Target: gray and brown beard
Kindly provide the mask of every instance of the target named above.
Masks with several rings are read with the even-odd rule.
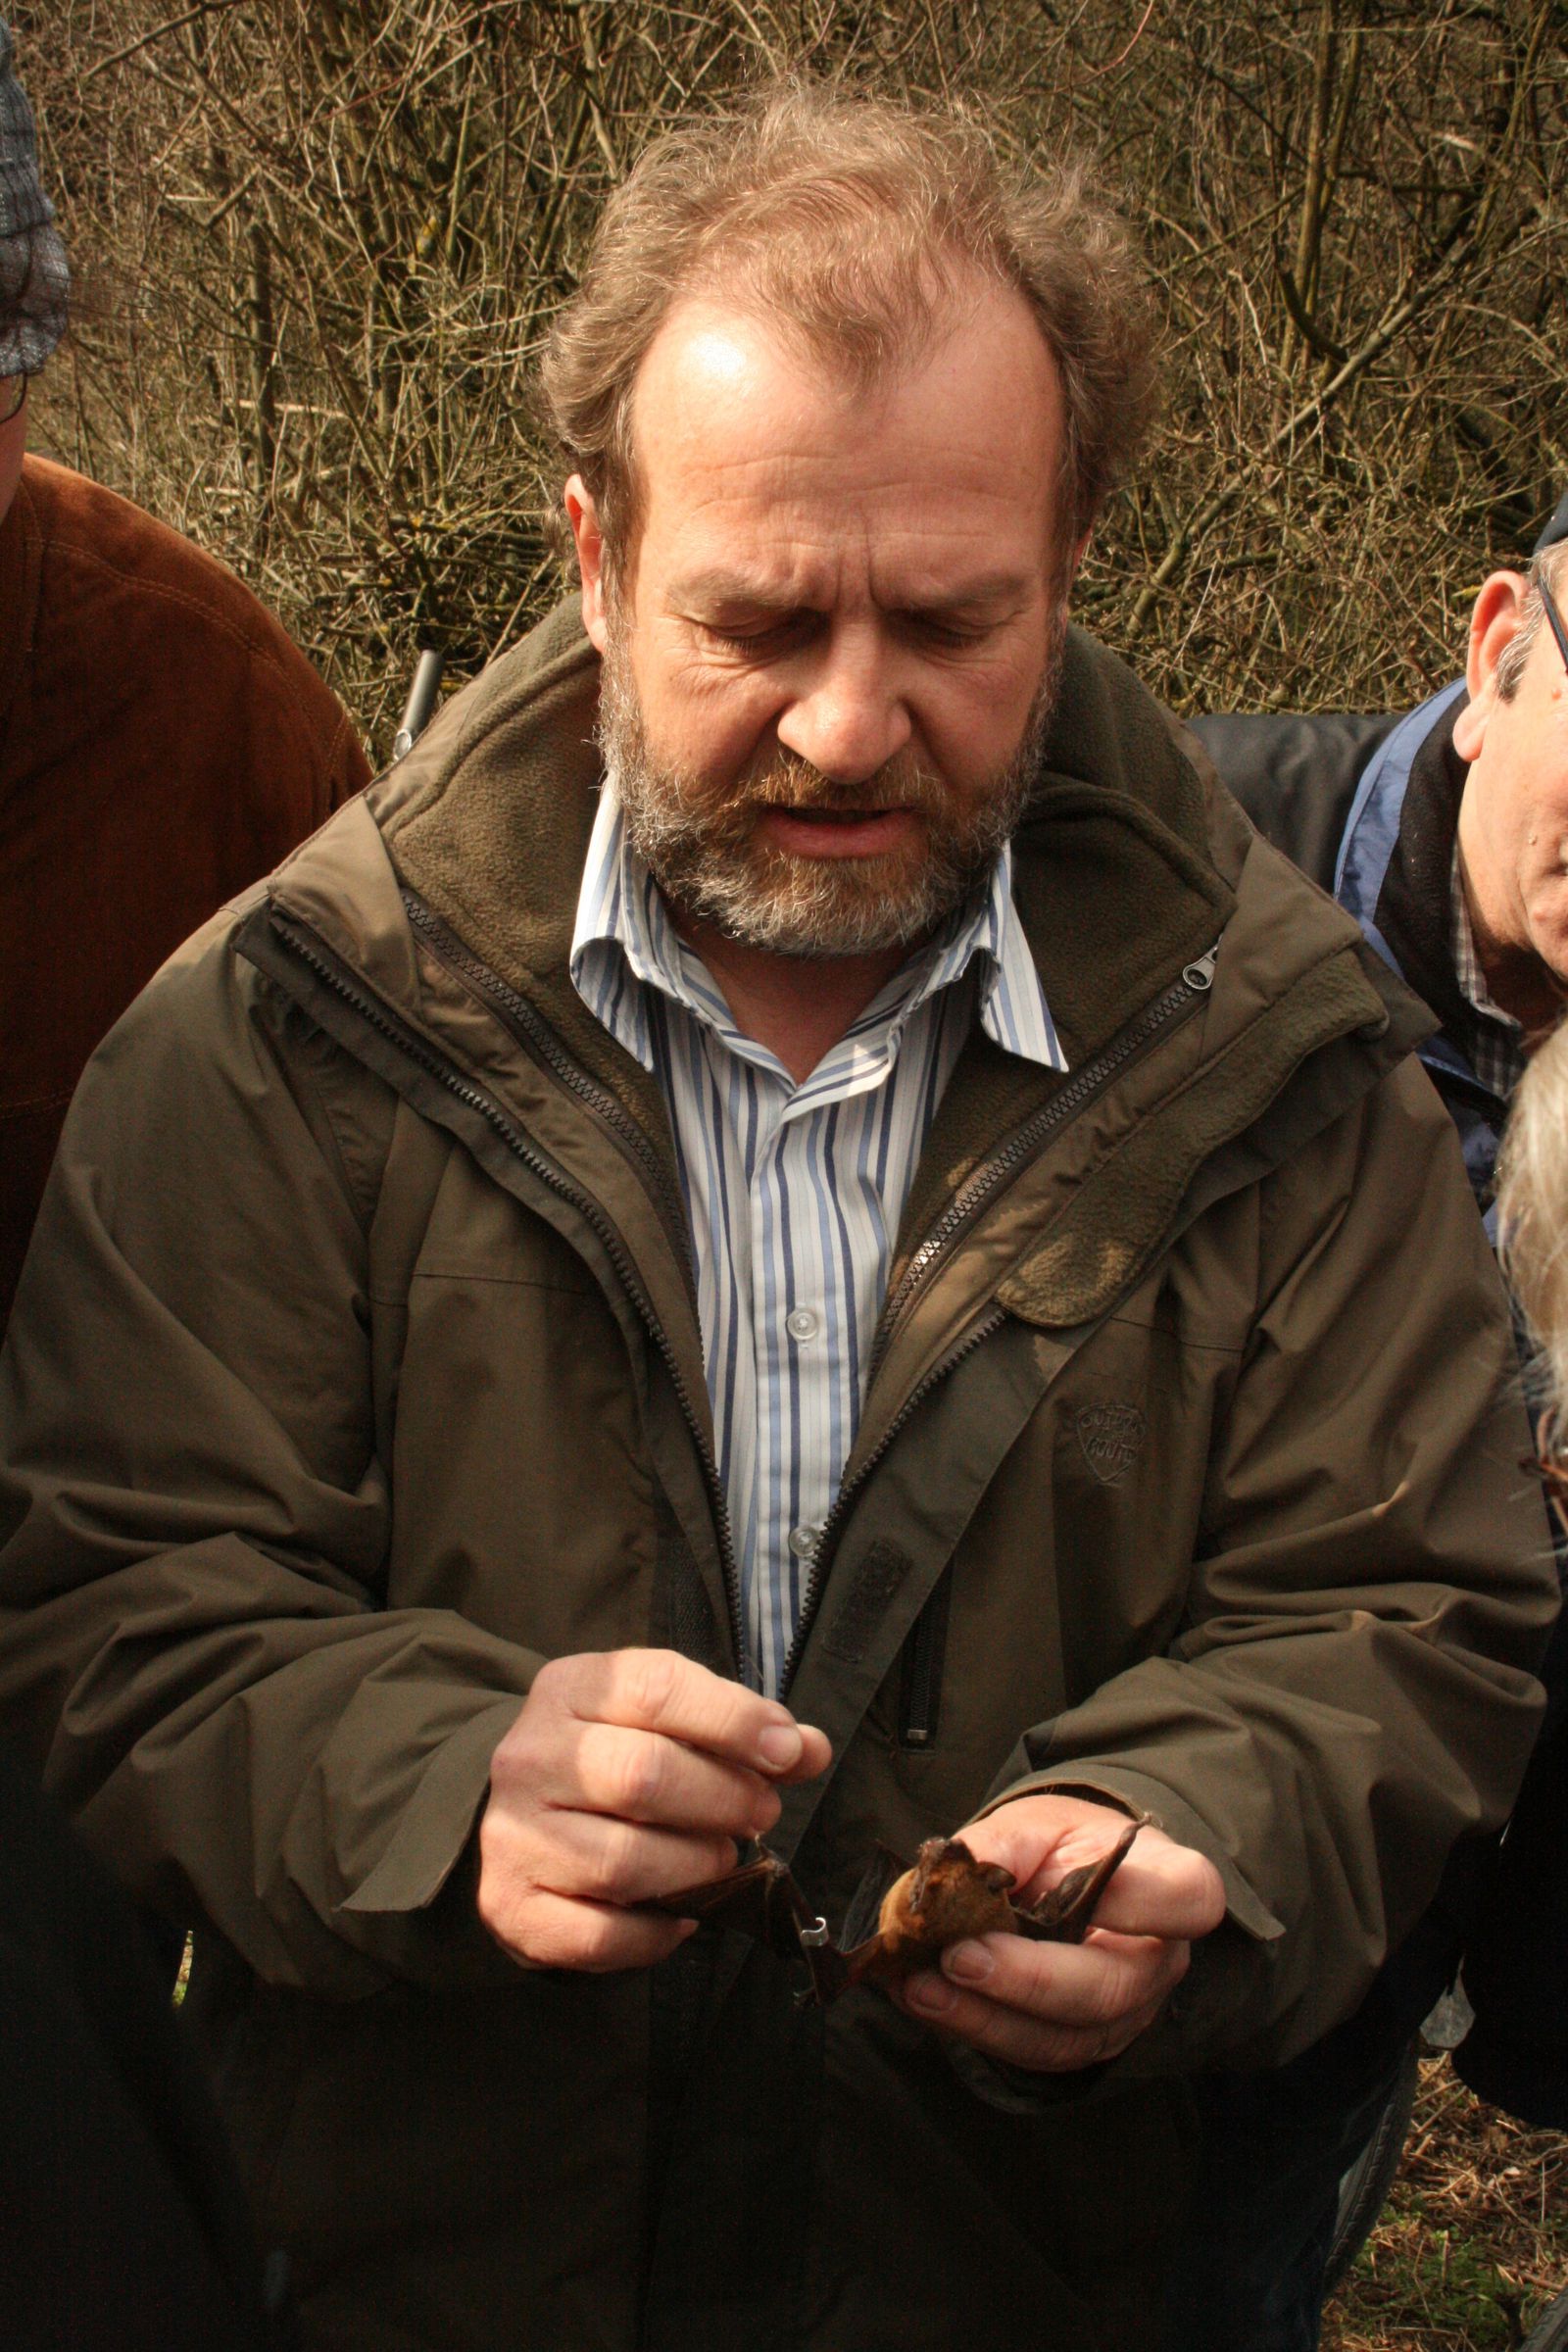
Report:
[[[917,944],[984,889],[997,857],[1015,829],[1035,779],[1059,682],[1062,630],[1058,629],[1019,745],[1009,760],[956,807],[951,790],[907,754],[900,754],[870,778],[848,786],[835,783],[793,754],[782,752],[765,769],[717,794],[701,779],[656,760],[650,752],[624,645],[613,630],[603,662],[599,736],[608,773],[617,788],[631,843],[671,905],[751,946],[803,959],[862,955]],[[780,850],[760,835],[758,819],[766,808],[782,805],[829,813],[897,807],[914,809],[922,820],[912,841],[894,852],[856,858],[810,858]]]

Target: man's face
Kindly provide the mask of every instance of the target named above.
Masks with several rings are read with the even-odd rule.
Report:
[[[634,416],[643,520],[630,577],[608,599],[593,506],[576,481],[567,493],[583,571],[585,624],[604,657],[603,730],[635,842],[675,906],[773,953],[825,956],[864,953],[916,940],[969,893],[1015,823],[1048,710],[1065,605],[1055,498],[1062,411],[1054,364],[1021,298],[978,281],[931,352],[874,396],[856,395],[742,314],[703,300],[678,305],[652,345],[636,384]]]
[[[1455,751],[1471,763],[1460,813],[1460,842],[1479,942],[1513,967],[1514,982],[1526,981],[1526,998],[1517,1006],[1498,997],[1532,1026],[1538,1024],[1528,1003],[1529,966],[1540,974],[1542,1010],[1548,1018],[1568,985],[1568,673],[1553,635],[1542,619],[1512,697],[1503,701],[1496,686],[1496,661],[1517,632],[1525,605],[1525,583],[1519,574],[1499,573],[1487,580],[1474,611],[1468,671],[1469,699],[1454,726]]]

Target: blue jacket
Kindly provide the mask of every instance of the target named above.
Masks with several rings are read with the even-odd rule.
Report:
[[[1255,824],[1354,915],[1371,946],[1431,1004],[1442,1024],[1421,1050],[1421,1057],[1454,1121],[1473,1188],[1495,1241],[1493,1188],[1506,1102],[1478,1077],[1467,1051],[1447,949],[1447,877],[1462,766],[1451,750],[1451,724],[1466,697],[1461,679],[1395,721],[1329,715],[1250,718],[1200,717],[1192,728]],[[1431,821],[1420,858],[1427,870],[1419,907],[1390,884],[1400,854],[1412,775]]]

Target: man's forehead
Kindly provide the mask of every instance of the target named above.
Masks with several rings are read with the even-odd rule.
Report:
[[[811,553],[773,545],[736,548],[732,557],[673,567],[668,584],[669,599],[692,612],[717,613],[731,608],[785,609],[821,592],[812,578]],[[983,612],[1012,606],[1035,585],[1037,567],[953,560],[945,564],[931,562],[928,552],[912,547],[904,562],[885,560],[880,568],[889,576],[872,582],[873,598],[892,598],[901,608]]]
[[[803,309],[795,310],[766,277],[718,264],[675,290],[643,357],[642,368],[662,342],[674,338],[688,344],[763,342],[807,370],[838,380],[855,394],[919,368],[936,346],[972,328],[983,336],[995,332],[999,315],[1013,314],[1049,353],[1049,342],[1023,293],[965,255],[934,256],[930,267],[911,273],[908,305],[863,319],[847,299],[841,317],[819,287]]]
[[[1054,533],[1061,433],[1061,400],[1054,361],[1027,306],[1008,289],[988,286],[921,355],[888,381],[859,385],[796,352],[763,322],[707,302],[686,304],[667,320],[645,363],[633,413],[641,541],[650,533],[692,592],[822,601],[821,570],[854,564],[858,543],[867,551],[865,569],[887,574],[891,599],[904,605],[1001,594],[1038,562],[1039,547]]]
[[[973,271],[937,295],[930,315],[910,320],[908,336],[890,347],[870,374],[858,355],[777,318],[766,317],[721,286],[685,294],[672,305],[637,370],[629,413],[632,449],[641,462],[654,444],[755,424],[780,449],[802,441],[801,426],[809,418],[801,453],[808,458],[823,436],[853,435],[874,445],[915,384],[928,400],[960,386],[966,404],[988,408],[1021,382],[1035,405],[1055,420],[1062,403],[1055,358],[1030,307],[1016,290]]]

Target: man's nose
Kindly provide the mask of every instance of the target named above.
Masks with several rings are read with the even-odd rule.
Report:
[[[880,646],[870,632],[856,631],[835,634],[818,649],[776,726],[779,743],[835,782],[849,785],[870,778],[908,744],[912,726],[890,649]]]

